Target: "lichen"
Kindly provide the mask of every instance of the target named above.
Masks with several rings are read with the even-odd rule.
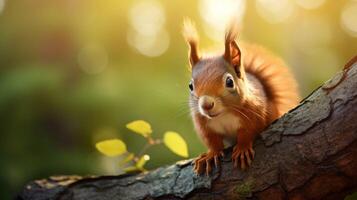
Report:
[[[238,196],[237,195],[238,199],[244,199],[251,196],[252,192],[252,189],[254,185],[254,179],[249,179],[243,182],[243,183],[239,185],[235,188],[235,192]]]

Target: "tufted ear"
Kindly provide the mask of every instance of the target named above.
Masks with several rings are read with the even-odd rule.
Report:
[[[198,63],[200,59],[198,49],[198,36],[197,31],[192,21],[188,19],[186,19],[184,20],[183,29],[183,35],[189,46],[189,60],[191,68],[191,69]]]
[[[238,77],[241,78],[241,74],[245,72],[243,72],[244,69],[241,64],[241,53],[240,49],[237,44],[235,40],[235,39],[237,35],[236,27],[232,25],[231,25],[226,33],[225,40],[225,46],[224,59],[233,66],[236,72]]]

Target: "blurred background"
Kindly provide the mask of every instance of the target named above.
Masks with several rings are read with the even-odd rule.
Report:
[[[120,174],[114,161],[99,154],[93,146],[97,141],[116,137],[125,141],[130,151],[138,152],[146,141],[140,136],[132,133],[124,127],[130,121],[142,119],[152,123],[154,137],[161,137],[165,130],[178,131],[188,143],[190,158],[206,150],[193,130],[187,103],[190,74],[187,69],[187,47],[181,35],[182,18],[189,17],[195,21],[201,37],[202,49],[223,48],[223,33],[227,22],[232,16],[236,17],[241,29],[239,40],[263,45],[284,59],[291,68],[299,82],[301,94],[304,97],[342,68],[345,63],[357,53],[357,1],[349,0],[334,1],[330,0],[187,0],[168,1],[160,0],[105,0],[0,0],[0,156],[0,199],[10,199],[28,181],[56,174]],[[151,158],[146,167],[150,169],[182,159],[162,146],[157,146],[148,150]]]

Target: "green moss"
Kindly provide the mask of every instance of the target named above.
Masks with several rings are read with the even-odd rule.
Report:
[[[344,200],[357,200],[357,192],[354,192],[353,194],[346,196]]]
[[[250,179],[251,180],[247,180],[241,184],[236,187],[235,191],[237,194],[239,198],[240,199],[244,199],[250,196],[251,194],[254,183],[254,180]]]

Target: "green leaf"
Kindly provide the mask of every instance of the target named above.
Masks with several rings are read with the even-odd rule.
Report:
[[[146,155],[141,156],[136,164],[136,167],[141,170],[143,171],[145,169],[143,168],[147,161],[150,160],[150,156],[146,154]]]
[[[180,156],[187,158],[188,156],[188,150],[187,145],[184,139],[177,133],[172,131],[169,131],[164,134],[164,143],[171,151]]]
[[[121,140],[117,139],[109,139],[111,140],[106,140],[96,143],[96,147],[98,151],[107,156],[117,156],[122,154],[126,152],[127,151],[125,143]]]
[[[126,127],[130,130],[143,136],[146,137],[150,136],[150,135],[152,132],[151,125],[147,122],[143,120],[137,120],[132,122],[131,122],[126,125]]]

